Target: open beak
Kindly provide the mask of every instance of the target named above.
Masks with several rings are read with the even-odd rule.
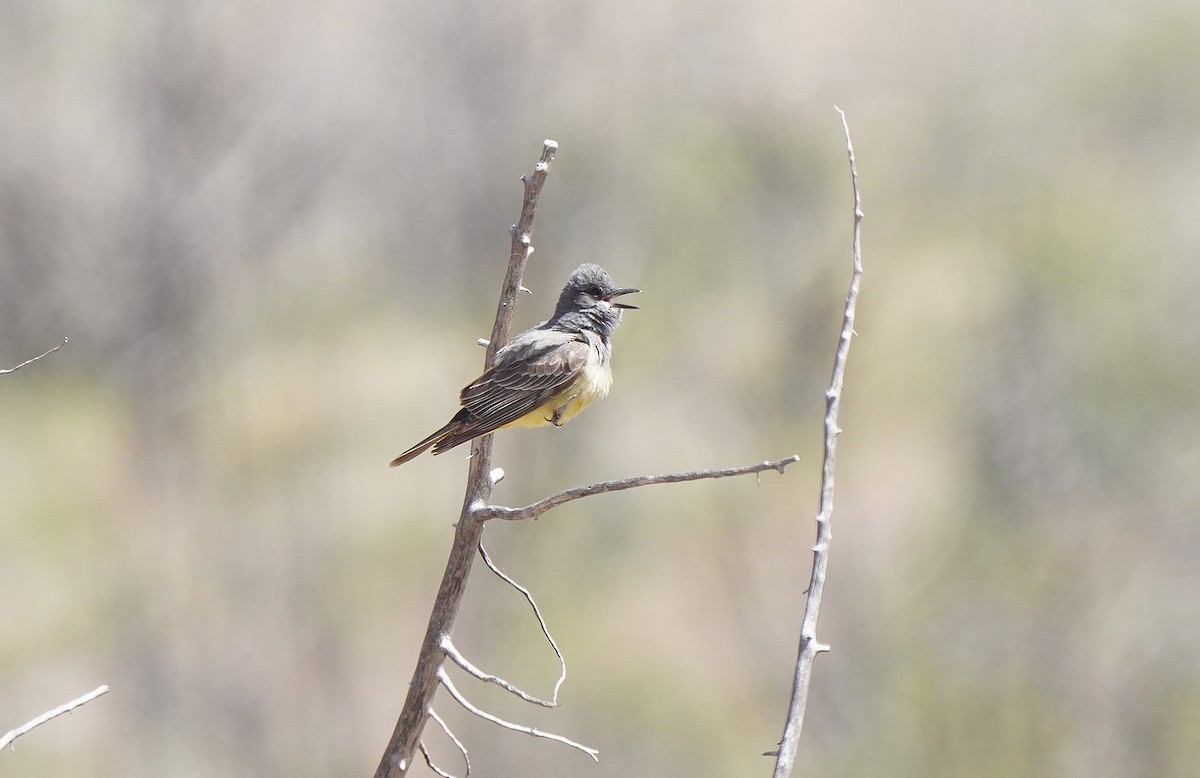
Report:
[[[608,301],[615,307],[623,309],[638,309],[638,306],[613,301],[613,298],[623,295],[633,293],[638,293],[642,290],[635,288],[621,288],[613,292],[604,299]]]

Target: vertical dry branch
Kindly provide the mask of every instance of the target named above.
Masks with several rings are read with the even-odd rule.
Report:
[[[862,272],[860,249],[860,227],[863,216],[860,206],[858,179],[853,148],[844,112],[835,107],[841,119],[846,141],[853,195],[853,272],[845,305],[843,323],[836,352],[830,387],[826,394],[827,408],[824,423],[824,453],[817,525],[817,539],[813,549],[814,559],[801,627],[800,645],[787,719],[774,770],[774,778],[787,778],[792,772],[805,711],[815,655],[830,649],[816,640],[816,627],[826,574],[830,539],[834,486],[834,475],[837,441],[841,431],[837,421],[846,362],[852,336],[856,305]]]
[[[484,521],[474,509],[485,504],[490,497],[493,482],[490,478],[492,445],[492,435],[484,435],[473,442],[465,496],[452,547],[406,699],[396,726],[375,774],[376,778],[399,778],[406,775],[418,752],[420,736],[429,716],[431,702],[439,683],[439,676],[446,657],[441,647],[443,638],[448,637],[460,608],[466,581],[483,531]],[[508,340],[517,296],[528,259],[532,252],[531,234],[539,195],[557,150],[556,141],[546,139],[540,159],[533,172],[522,177],[524,197],[520,218],[511,230],[512,241],[508,267],[503,284],[492,334],[485,358],[485,369],[492,366],[495,354]]]

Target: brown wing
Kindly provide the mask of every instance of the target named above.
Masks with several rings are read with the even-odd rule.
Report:
[[[461,391],[460,399],[467,417],[436,444],[433,453],[439,453],[472,438],[495,430],[518,419],[539,407],[565,390],[581,375],[588,361],[593,347],[578,335],[547,330],[524,333],[498,355],[498,363]]]

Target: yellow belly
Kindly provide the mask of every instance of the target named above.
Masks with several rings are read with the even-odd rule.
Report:
[[[560,426],[570,420],[594,401],[604,398],[611,388],[612,376],[609,367],[589,364],[580,377],[566,390],[533,411],[504,426],[525,426],[529,427]]]

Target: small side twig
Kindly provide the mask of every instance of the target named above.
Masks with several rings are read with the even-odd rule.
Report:
[[[799,456],[793,455],[781,460],[740,467],[721,469],[713,469],[657,475],[636,476],[625,479],[606,481],[565,490],[523,507],[515,508],[496,505],[478,505],[475,509],[478,516],[484,519],[500,519],[513,521],[537,518],[551,509],[571,501],[601,493],[614,492],[654,484],[685,482],[706,479],[712,479],[760,473],[771,469],[782,474],[786,466],[799,461]]]
[[[481,681],[494,684],[514,695],[530,703],[545,707],[557,707],[557,703],[536,697],[525,692],[509,682],[499,677],[481,670],[462,655],[453,644],[449,636],[443,636],[440,647],[453,662],[470,675]]]
[[[71,701],[44,713],[21,726],[6,733],[0,740],[0,750],[7,746],[11,747],[15,740],[41,725],[61,715],[71,712],[75,709],[107,693],[110,688],[106,685],[102,685],[96,689]]]
[[[853,236],[852,240],[853,270],[844,310],[843,322],[835,355],[830,387],[826,393],[827,408],[824,423],[824,452],[817,524],[817,539],[813,548],[814,558],[801,626],[801,637],[786,725],[777,755],[774,778],[789,778],[793,769],[806,706],[813,662],[817,654],[828,651],[830,647],[817,641],[816,628],[826,575],[831,531],[837,441],[841,431],[838,425],[838,414],[847,358],[852,337],[856,305],[862,273],[860,246],[860,227],[863,216],[858,186],[858,177],[850,134],[844,113],[835,106],[842,122],[850,168],[853,198]]]
[[[39,355],[25,361],[11,368],[4,369],[0,369],[0,375],[10,374],[26,366],[44,358],[57,351],[67,344],[69,339],[68,337],[64,337],[64,340],[58,345]]]
[[[555,653],[560,665],[560,674],[553,688],[551,700],[547,701],[535,700],[539,704],[555,708],[558,704],[557,697],[559,690],[565,681],[567,671],[564,658],[558,646],[550,634],[537,604],[529,590],[518,583],[504,572],[495,564],[486,551],[481,540],[478,549],[481,557],[489,569],[496,575],[522,594],[530,606],[545,637]]]
[[[439,668],[437,677],[441,684],[458,703],[468,711],[481,718],[504,728],[536,737],[552,740],[574,748],[590,756],[593,760],[598,762],[598,750],[583,745],[562,736],[546,732],[530,727],[509,722],[486,712],[470,703],[455,687],[443,668]]]
[[[418,740],[418,748],[423,757],[426,764],[430,769],[433,772],[441,778],[456,778],[455,776],[440,768],[433,760],[423,740]]]
[[[434,710],[430,708],[429,717],[437,723],[446,735],[455,745],[459,750],[464,760],[465,766],[464,778],[470,777],[471,767],[468,752],[465,746],[456,736],[446,723]],[[429,754],[424,745],[423,741],[419,741],[419,747],[428,766],[444,778],[455,778],[434,765]]]

